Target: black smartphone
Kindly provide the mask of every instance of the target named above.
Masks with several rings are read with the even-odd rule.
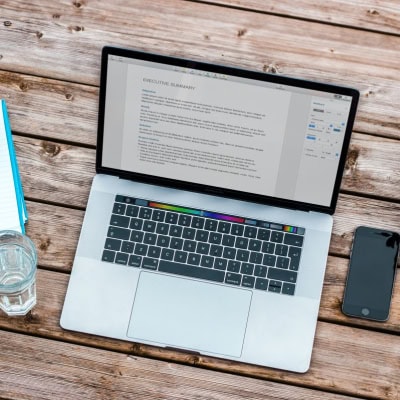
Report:
[[[342,306],[343,313],[347,315],[380,321],[386,321],[389,316],[389,312],[394,282],[396,271],[400,237],[398,233],[379,229],[362,226],[356,229],[354,236],[346,284]]]

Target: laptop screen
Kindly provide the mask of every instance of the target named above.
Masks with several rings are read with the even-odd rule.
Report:
[[[212,188],[224,194],[236,194],[240,197],[281,201],[290,204],[310,205],[327,210],[335,205],[359,93],[355,90],[248,71],[137,52],[105,48],[103,56],[99,125],[100,167],[108,170],[138,177],[178,183],[201,189]]]

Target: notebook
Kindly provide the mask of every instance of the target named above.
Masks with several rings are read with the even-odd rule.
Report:
[[[27,212],[17,163],[8,116],[6,104],[5,100],[0,100],[0,190],[0,230],[14,230],[24,233],[25,230],[24,225],[27,220]]]
[[[104,47],[102,52],[96,169],[61,317],[61,326],[65,329],[303,373],[309,369],[332,227],[332,221],[359,96],[354,89],[132,50]]]

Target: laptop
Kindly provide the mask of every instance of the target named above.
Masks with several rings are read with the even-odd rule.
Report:
[[[102,51],[96,168],[61,317],[61,326],[65,329],[247,363],[299,372],[306,372],[310,364],[334,213],[359,96],[354,89],[195,61],[107,46]]]

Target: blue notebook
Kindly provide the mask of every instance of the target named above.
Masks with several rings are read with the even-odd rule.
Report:
[[[15,230],[24,233],[25,230],[24,225],[27,220],[27,212],[15,153],[5,100],[0,100],[0,230],[4,230],[8,229]]]

